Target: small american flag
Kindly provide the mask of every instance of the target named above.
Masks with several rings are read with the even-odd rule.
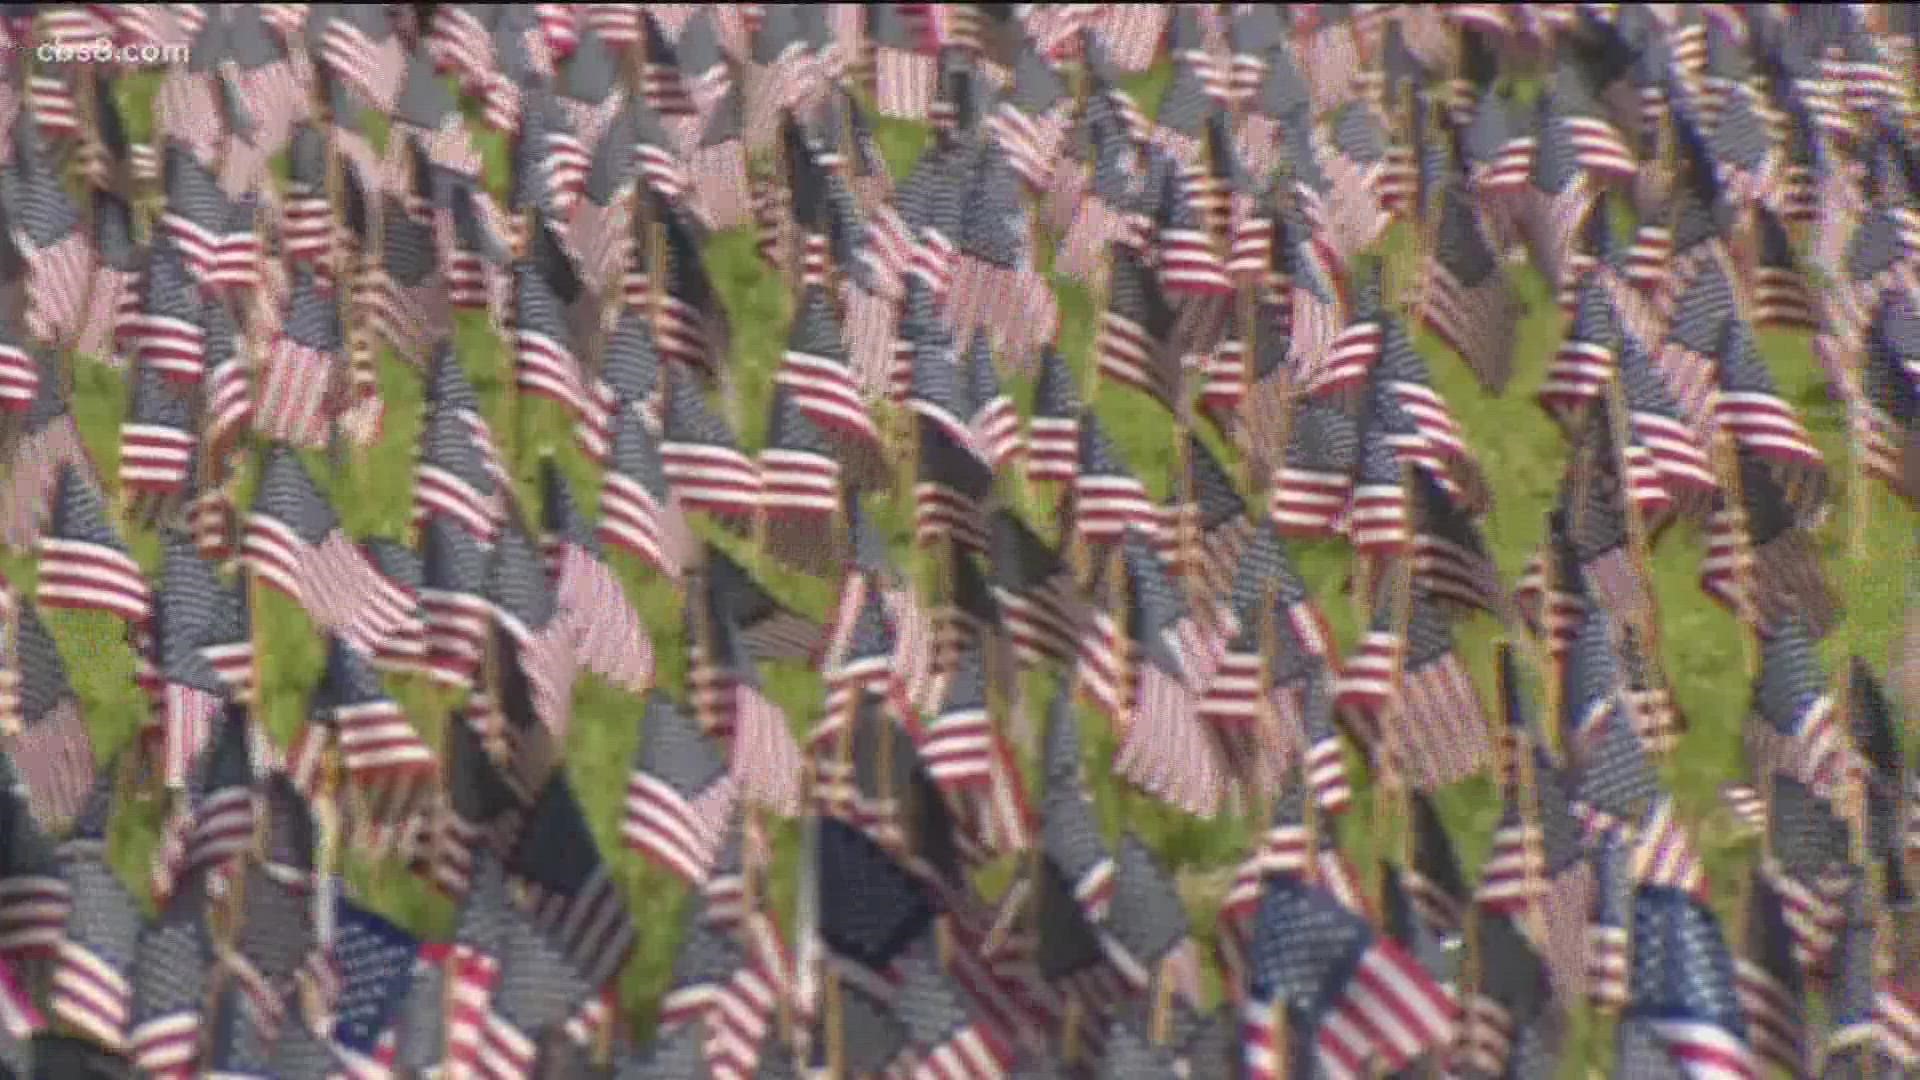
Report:
[[[1762,641],[1760,669],[1754,685],[1752,711],[1746,726],[1747,751],[1751,765],[1761,776],[1779,771],[1824,794],[1839,782],[1849,754],[1831,696],[1825,693],[1814,642],[1805,624],[1795,617],[1776,626]]]
[[[126,1048],[135,1065],[157,1076],[189,1075],[199,1054],[207,997],[207,978],[213,968],[213,945],[205,927],[205,893],[198,890],[191,896],[182,896],[140,935],[140,947],[132,971],[132,1009]]]
[[[1354,475],[1360,460],[1359,427],[1347,412],[1331,402],[1308,400],[1297,404],[1289,442],[1270,497],[1270,515],[1283,535],[1307,538],[1331,538],[1344,518],[1354,489]]]
[[[600,986],[620,972],[636,943],[636,931],[618,883],[609,873],[563,771],[554,775],[528,813],[519,842],[507,862],[507,871],[528,887],[535,922],[554,935],[566,956],[574,963],[587,986]]]
[[[52,972],[49,1007],[52,1017],[106,1047],[123,1047],[133,1008],[134,989],[130,980],[138,951],[142,922],[141,907],[107,861],[104,828],[79,835],[61,846],[61,872],[75,898],[64,939],[59,946]]]
[[[153,856],[150,889],[157,902],[165,903],[182,883],[196,889],[200,871],[215,871],[246,851],[253,844],[256,810],[253,734],[246,709],[230,704],[214,722],[213,739],[199,755],[185,794],[171,818],[163,825],[161,841]]]
[[[1171,351],[1175,314],[1146,260],[1120,247],[1112,250],[1108,266],[1108,305],[1100,319],[1094,353],[1102,376],[1150,395],[1171,411],[1176,407],[1184,374],[1181,358]]]
[[[1075,532],[1090,542],[1103,543],[1121,539],[1129,528],[1154,529],[1158,522],[1158,509],[1152,502],[1143,483],[1129,469],[1092,410],[1087,410],[1077,419],[1078,437],[1077,470],[1072,478],[1071,505]]]
[[[1761,208],[1754,218],[1758,249],[1752,269],[1752,316],[1756,328],[1811,332],[1819,328],[1819,296],[1805,274],[1780,215]]]
[[[1805,975],[1792,950],[1792,935],[1785,917],[1782,898],[1764,873],[1755,868],[1747,895],[1742,953],[1736,960],[1736,986],[1746,1017],[1750,1041],[1759,1060],[1793,1072],[1805,1067],[1808,1046],[1804,1015]]]
[[[189,399],[167,381],[157,367],[143,363],[134,369],[127,417],[121,424],[120,488],[130,494],[161,496],[176,494],[185,487],[198,440]]]
[[[761,505],[765,513],[779,520],[783,534],[779,546],[784,560],[807,566],[819,565],[826,558],[828,542],[820,533],[830,522],[840,505],[841,465],[821,428],[799,406],[798,395],[777,386],[770,400],[765,446],[758,458],[762,486]],[[796,545],[811,545],[812,551],[796,551]],[[800,535],[788,531],[788,526],[799,527]]]
[[[491,542],[499,529],[504,510],[498,479],[488,464],[473,423],[473,415],[453,404],[434,405],[422,431],[420,457],[415,470],[413,523],[420,527],[432,518],[445,516],[483,543]]]
[[[485,593],[486,555],[478,542],[462,526],[442,516],[429,520],[420,534],[422,577],[420,595],[422,612],[428,627],[428,678],[445,685],[469,686],[483,659],[489,622]]]
[[[1626,1014],[1630,1023],[1644,1024],[1653,1042],[1671,1063],[1693,1076],[1709,1076],[1740,1080],[1760,1075],[1747,1039],[1745,1019],[1736,988],[1734,965],[1716,917],[1704,903],[1675,888],[1641,887],[1634,899],[1632,917],[1631,999]]]
[[[1071,483],[1078,472],[1079,418],[1083,409],[1072,371],[1056,348],[1047,346],[1042,348],[1034,386],[1028,436],[1027,478],[1034,483]]]
[[[655,656],[649,635],[600,549],[594,528],[577,507],[555,460],[548,458],[542,465],[543,503],[543,541],[552,567],[560,619],[569,624],[573,637],[573,649],[578,663],[616,686],[634,693],[644,692],[652,683]]]
[[[81,229],[79,213],[61,184],[55,166],[46,157],[31,124],[15,124],[12,159],[0,174],[0,200],[5,206],[13,243],[25,263],[30,286],[27,309],[27,328],[37,338],[48,341],[67,341],[89,294],[89,279],[96,271],[96,257],[91,238]]]
[[[625,549],[653,568],[672,577],[678,577],[692,555],[692,533],[679,504],[671,494],[657,444],[636,410],[622,407],[615,416],[608,467],[603,475],[597,534],[601,543]]]
[[[994,475],[969,446],[956,442],[944,426],[929,424],[923,416],[917,421],[919,448],[914,488],[915,540],[922,547],[952,542],[968,550],[986,551],[985,506],[993,491]]]
[[[418,940],[395,924],[343,897],[337,901],[328,956],[340,989],[333,999],[330,1044],[348,1078],[366,1080],[384,1073],[397,1051],[395,1025],[400,1009],[414,983],[421,946]]]
[[[548,738],[563,739],[571,722],[571,695],[577,662],[568,618],[561,612],[535,543],[517,526],[504,530],[490,554],[486,591],[495,622],[505,635],[499,645],[508,671],[516,670],[526,679],[524,702],[506,694],[503,703],[509,724],[518,725],[522,736],[538,738],[526,728],[537,721]]]
[[[1197,688],[1210,681],[1222,644],[1191,613],[1165,567],[1142,534],[1129,529],[1124,535],[1122,552],[1129,631],[1138,665],[1133,674],[1138,690],[1124,727],[1116,768],[1150,793],[1191,814],[1208,818],[1219,811],[1227,777],[1226,764],[1211,731],[1199,724]]]
[[[763,481],[756,463],[739,449],[736,437],[723,419],[711,411],[690,372],[670,379],[663,414],[660,453],[662,470],[676,498],[690,511],[703,511],[723,517],[743,517],[753,515],[762,498]]]
[[[69,463],[62,469],[56,483],[50,519],[37,548],[40,569],[35,598],[41,607],[97,611],[110,614],[134,626],[145,623],[152,611],[152,592],[139,566],[111,524],[102,495],[79,468]]]
[[[667,696],[657,690],[648,696],[642,740],[629,781],[622,842],[691,883],[703,882],[716,862],[738,799],[738,783],[728,771],[724,750],[712,744]]]
[[[551,399],[578,416],[585,409],[585,389],[564,308],[579,280],[574,277],[571,264],[550,227],[539,229],[535,255],[515,263],[513,273],[514,286],[513,327],[515,342],[516,387],[522,392]]]
[[[418,734],[400,706],[385,693],[369,661],[340,638],[330,641],[325,669],[310,706],[309,714],[337,728],[343,766],[358,784],[370,786],[424,778],[435,772],[436,764],[432,750]]]
[[[1323,888],[1287,877],[1270,878],[1260,903],[1251,951],[1251,984],[1243,1033],[1248,1052],[1247,1065],[1259,1075],[1278,1076],[1272,1019],[1277,1008],[1284,1008],[1311,1033],[1314,1059],[1332,1075],[1352,1075],[1372,1058],[1392,1069],[1401,1068],[1451,1039],[1459,1024],[1459,1007],[1452,994],[1398,945],[1376,934],[1366,921]]]
[[[136,304],[119,322],[116,335],[134,365],[148,366],[177,382],[191,384],[201,380],[209,351],[207,321],[203,315],[203,303],[189,275],[184,258],[170,240],[155,243],[141,275]]]
[[[318,59],[332,77],[351,89],[382,114],[392,111],[404,81],[406,57],[386,8],[349,8],[323,9],[309,15],[309,37],[319,45]]]
[[[340,386],[346,361],[338,309],[333,299],[321,292],[311,276],[297,272],[281,328],[263,358],[253,413],[255,430],[271,439],[311,450],[328,446],[334,421],[344,405]]]
[[[1463,358],[1489,392],[1499,394],[1511,377],[1517,325],[1524,306],[1507,280],[1495,252],[1486,241],[1462,180],[1449,181],[1441,195],[1440,220],[1433,252],[1425,269],[1427,280],[1418,317]]]

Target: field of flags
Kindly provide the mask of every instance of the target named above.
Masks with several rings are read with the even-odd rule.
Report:
[[[0,1073],[25,1077],[886,1078],[1840,1078],[1920,1075],[1920,779],[1906,727],[1920,680],[1920,5],[22,4],[0,19],[0,980]],[[91,62],[100,41],[184,63]]]

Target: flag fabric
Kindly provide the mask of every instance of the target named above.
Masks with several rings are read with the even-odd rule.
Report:
[[[1458,1022],[1458,1007],[1452,996],[1407,954],[1321,888],[1286,878],[1270,879],[1260,905],[1251,972],[1252,986],[1242,1034],[1247,1050],[1246,1066],[1257,1075],[1277,1075],[1279,1050],[1272,1018],[1277,1008],[1286,1008],[1290,1023],[1298,1018],[1318,1066],[1333,1075],[1353,1075],[1376,1056],[1390,1068],[1400,1068],[1452,1037]]]
[[[727,771],[724,753],[709,742],[665,695],[655,690],[649,697],[643,724],[643,738],[630,779],[622,834],[624,843],[692,883],[703,881],[717,858],[738,794],[737,780]]]
[[[39,542],[40,573],[35,598],[40,607],[101,611],[133,625],[145,623],[152,611],[152,592],[141,570],[112,525],[100,493],[77,467],[69,463],[62,469],[56,484],[50,520]]]
[[[723,517],[751,516],[763,497],[763,479],[759,467],[738,448],[736,438],[725,421],[710,410],[697,385],[687,376],[670,379],[663,414],[660,453],[661,468],[676,500],[689,511],[701,511]]]
[[[1758,1076],[1758,1068],[1746,1038],[1746,1026],[1735,986],[1734,965],[1716,918],[1707,907],[1681,890],[1644,886],[1636,895],[1633,907],[1632,997],[1624,1016],[1645,1024],[1654,1043],[1685,1076]]]

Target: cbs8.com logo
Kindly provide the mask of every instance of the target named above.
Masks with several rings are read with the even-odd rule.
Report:
[[[111,64],[134,67],[146,67],[187,62],[189,49],[186,45],[131,44],[120,45],[103,38],[92,41],[47,41],[35,45],[35,59],[43,63]]]

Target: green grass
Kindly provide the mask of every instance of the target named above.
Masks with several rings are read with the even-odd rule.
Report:
[[[1737,733],[1749,698],[1741,628],[1696,589],[1701,537],[1682,527],[1665,537],[1653,559],[1663,623],[1663,659],[1691,728],[1664,768],[1701,848],[1723,904],[1751,852],[1718,805],[1717,786],[1744,773]],[[1567,456],[1562,438],[1531,400],[1563,320],[1531,272],[1516,275],[1530,309],[1519,333],[1519,373],[1505,397],[1487,397],[1457,359],[1424,335],[1418,343],[1485,468],[1496,502],[1483,528],[1509,581],[1538,544]],[[1880,663],[1888,653],[1905,597],[1915,518],[1876,486],[1869,492],[1864,559],[1846,559],[1848,462],[1842,414],[1828,402],[1804,335],[1765,334],[1763,352],[1786,397],[1795,402],[1843,484],[1824,541],[1829,568],[1846,601],[1848,618],[1824,649],[1830,668],[1852,652]],[[686,890],[621,847],[616,839],[626,774],[639,734],[637,701],[588,677],[579,686],[565,767],[621,880],[640,929],[640,951],[622,990],[639,1032],[667,982]],[[1110,830],[1137,829],[1179,874],[1202,940],[1212,937],[1212,907],[1250,835],[1244,822],[1195,822],[1123,791],[1108,773],[1115,741],[1102,722],[1082,718],[1097,803]],[[740,427],[749,447],[759,446],[771,374],[783,347],[791,306],[783,285],[756,257],[751,236],[736,232],[714,238],[706,261],[731,319]],[[387,408],[385,440],[335,475],[319,455],[307,461],[353,532],[404,537],[421,406],[421,380],[406,364],[388,354],[380,371]],[[106,617],[55,612],[48,616],[104,756],[130,739],[145,708],[132,682],[132,658]],[[267,725],[282,745],[299,725],[322,664],[321,643],[293,604],[271,595],[256,613]],[[1134,467],[1161,496],[1172,464],[1171,427],[1163,410],[1141,396],[1107,386],[1097,406]],[[593,467],[578,455],[560,411],[537,401],[526,408],[514,465],[524,505],[537,506],[537,452],[551,448],[589,512],[598,498]],[[394,866],[372,866],[349,854],[344,870],[361,898],[424,934],[445,934],[453,921],[449,905]],[[87,441],[111,484],[126,390],[115,374],[89,363],[78,369],[74,406]],[[630,593],[653,633],[660,685],[679,690],[685,662],[674,590],[616,556]],[[514,430],[508,405],[509,357],[482,317],[462,314],[455,345],[500,434]],[[1441,795],[1466,865],[1477,866],[1500,806],[1489,784],[1476,780]],[[1337,545],[1303,545],[1295,552],[1346,648],[1356,638],[1356,615],[1338,590],[1348,568],[1345,550]],[[123,809],[114,829],[114,858],[131,882],[143,882],[161,807],[145,796]],[[766,674],[771,693],[801,730],[817,717],[822,687],[813,670],[774,664]],[[1061,280],[1062,347],[1071,363],[1084,371],[1091,337],[1092,309],[1084,289]],[[410,681],[390,680],[391,691],[433,741],[456,698]],[[834,584],[766,567],[763,576],[788,603],[816,617],[827,612]],[[1365,791],[1341,827],[1355,858],[1369,858],[1378,834],[1390,831]],[[1490,702],[1493,624],[1483,617],[1461,628],[1462,647]],[[926,139],[918,128],[881,121],[880,140],[896,176],[904,172]],[[771,890],[775,903],[791,913],[795,832],[784,829]],[[146,136],[151,83],[133,79],[120,88],[135,138]],[[910,558],[901,504],[880,513],[903,563]],[[128,538],[142,564],[158,575],[158,538],[134,531]],[[496,135],[480,139],[496,187],[504,178],[505,147]],[[1598,1028],[1582,1023],[1574,1061],[1604,1056]],[[7,557],[0,566],[21,589],[32,589],[34,568],[26,558]],[[1154,75],[1133,86],[1143,108],[1152,111],[1165,79]],[[1028,684],[1028,703],[1046,701],[1047,679]],[[1026,505],[1029,519],[1047,528],[1043,506]],[[1030,388],[1017,378],[1012,390],[1024,405]],[[1004,882],[1005,867],[982,877]],[[743,559],[752,554],[722,538]]]

